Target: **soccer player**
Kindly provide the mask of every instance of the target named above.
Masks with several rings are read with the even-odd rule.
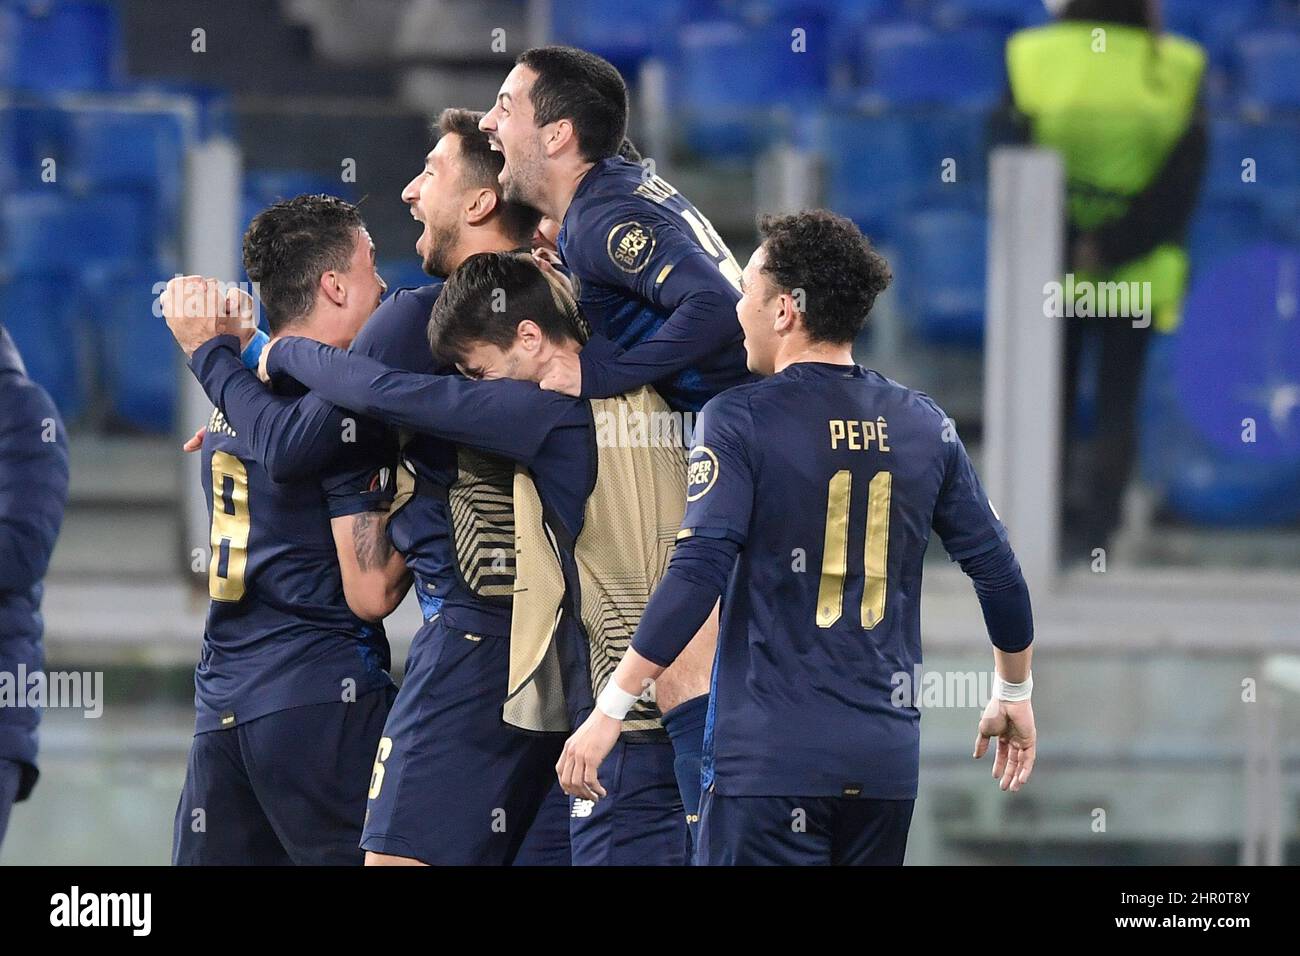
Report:
[[[370,435],[359,434],[352,451],[320,478],[278,482],[266,471],[246,433],[230,426],[218,402],[203,438],[203,485],[211,519],[210,608],[195,679],[197,719],[186,777],[175,819],[173,861],[177,865],[250,864],[359,864],[366,783],[393,695],[387,638],[378,620],[396,606],[406,588],[387,584],[402,561],[385,544],[383,516],[393,489],[371,465]],[[244,236],[243,257],[247,273],[260,287],[270,329],[277,336],[290,331],[339,346],[349,344],[386,289],[375,267],[373,244],[355,207],[331,196],[301,196],[259,212]],[[197,301],[216,299],[216,284],[186,276],[172,280],[163,294],[163,312],[170,325]],[[188,355],[194,346],[178,335]]]
[[[531,49],[521,54],[480,125],[506,159],[501,178],[507,198],[532,205],[561,227],[556,241],[561,258],[577,282],[580,308],[594,333],[579,354],[560,357],[542,380],[542,387],[589,398],[610,397],[651,383],[674,410],[694,413],[721,390],[751,380],[734,317],[741,268],[705,216],[669,183],[623,154],[628,111],[627,87],[617,69],[600,57],[575,48],[552,46]],[[709,671],[714,654],[713,635],[707,633],[682,656],[675,677],[657,684],[657,693],[680,760],[681,789],[688,816],[693,819],[699,791],[699,768]]]
[[[704,792],[695,861],[700,864],[901,864],[918,781],[919,713],[913,700],[891,700],[899,675],[911,675],[921,659],[919,620],[922,560],[932,528],[975,583],[995,652],[996,689],[979,725],[975,757],[998,738],[994,774],[1003,789],[1017,790],[1028,781],[1034,760],[1035,732],[1029,695],[1032,622],[1028,591],[1002,525],[944,414],[930,398],[854,364],[851,348],[876,297],[891,280],[888,266],[851,222],[822,210],[763,221],[763,241],[744,271],[738,313],[750,368],[765,379],[728,391],[706,404],[690,458],[688,508],[670,568],[647,608],[633,642],[587,721],[567,743],[558,771],[567,792],[596,800],[605,794],[603,761],[642,687],[672,662],[725,589],[705,748]]]
[[[283,339],[266,350],[268,375],[288,375],[332,401],[366,415],[506,457],[520,464],[513,491],[519,566],[514,599],[508,712],[519,725],[542,731],[576,727],[626,648],[655,581],[663,572],[685,501],[685,456],[680,441],[620,440],[617,423],[656,421],[672,412],[648,386],[614,399],[582,400],[536,387],[554,362],[582,351],[577,305],[564,287],[524,254],[479,254],[468,259],[449,277],[430,319],[430,342],[442,358],[456,362],[469,377],[416,375],[303,339]],[[688,835],[674,770],[674,757],[654,701],[642,701],[628,720],[606,766],[617,785],[603,805],[575,804],[571,833],[574,865],[679,865],[685,863]]]
[[[510,654],[511,595],[514,585],[513,464],[426,434],[407,434],[396,473],[399,495],[387,531],[413,574],[425,622],[413,640],[404,678],[376,756],[362,842],[368,865],[568,864],[569,860],[569,805],[550,773],[563,738],[523,733],[501,720]],[[423,229],[415,245],[431,283],[393,294],[374,312],[353,343],[352,350],[397,368],[428,374],[453,370],[434,360],[426,338],[429,315],[447,273],[472,253],[527,248],[539,214],[501,199],[497,177],[503,161],[478,128],[479,113],[449,108],[438,117],[436,143],[401,196]],[[214,339],[196,352],[200,381],[237,429],[248,428],[272,474],[284,479],[316,473],[349,447],[342,438],[358,417],[312,392],[290,404],[273,396]]]
[[[7,330],[0,324],[0,673],[16,676],[22,668],[33,674],[44,668],[41,604],[44,577],[61,526],[68,493],[68,449],[63,423],[48,393],[28,377],[21,357]],[[0,839],[2,843],[13,802],[27,799],[37,781],[37,728],[40,718],[40,708],[0,704]],[[17,681],[18,694],[26,691],[25,681]]]

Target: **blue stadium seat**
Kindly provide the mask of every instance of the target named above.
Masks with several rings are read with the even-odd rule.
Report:
[[[85,284],[85,295],[99,343],[103,382],[107,390],[111,419],[114,424],[145,432],[168,433],[174,424],[181,359],[181,354],[162,319],[153,314],[157,284],[170,278],[176,270],[163,264],[135,265],[94,277]]]
[[[1300,271],[1300,247],[1265,244],[1251,246],[1221,260],[1196,277],[1187,296],[1174,362],[1174,379],[1181,412],[1218,456],[1260,467],[1279,465],[1300,469],[1300,320],[1296,281]],[[1243,420],[1255,421],[1255,442],[1242,442]]]
[[[576,46],[604,57],[616,66],[629,81],[634,81],[640,61],[648,56],[667,53],[676,29],[688,7],[682,0],[661,0],[657,2],[628,4],[622,0],[568,0],[552,6],[551,32],[554,42]]]
[[[870,80],[867,91],[872,98],[888,105],[935,105],[992,108],[1002,99],[1006,88],[1003,37],[994,32],[979,30],[940,32],[915,24],[886,25],[868,32],[866,39]]]
[[[81,416],[86,406],[83,352],[77,317],[80,300],[76,283],[60,276],[11,273],[0,279],[0,321],[10,332],[21,353],[29,375],[49,392],[65,421],[70,422]]]
[[[923,341],[977,346],[982,340],[984,321],[987,217],[967,207],[920,209],[906,217],[899,245],[898,268],[901,281],[901,300],[912,327]]]
[[[119,187],[150,190],[165,195],[179,194],[183,175],[184,155],[184,138],[180,119],[176,115],[163,112],[138,112],[133,110],[82,108],[70,113],[71,174],[68,180],[74,189],[99,189]]]
[[[899,220],[907,207],[921,201],[969,203],[971,190],[981,190],[986,179],[987,118],[982,112],[957,109],[892,110],[881,113],[864,113],[831,101],[823,109],[802,118],[795,126],[793,142],[822,156],[825,173],[825,200],[828,206],[853,220],[876,239],[897,236]],[[946,182],[943,176],[946,159],[954,159],[955,182]]]
[[[832,108],[809,115],[797,128],[797,141],[823,156],[825,201],[828,207],[852,219],[874,239],[891,238],[897,234],[897,223],[905,207],[917,198],[927,183],[938,179],[938,168],[926,168],[924,154],[918,147],[915,125],[909,117],[897,114],[865,115]]]
[[[1208,197],[1200,203],[1193,217],[1189,233],[1189,250],[1194,275],[1250,245],[1257,243],[1267,230],[1262,206],[1255,202],[1235,199],[1216,199]]]
[[[120,52],[119,24],[114,10],[109,4],[87,0],[21,0],[0,10],[0,85],[31,91],[90,91],[112,89],[117,81]]]
[[[19,156],[16,113],[12,108],[0,107],[0,191],[9,192],[16,188],[21,171]]]
[[[8,267],[18,272],[41,274],[78,274],[88,269],[118,267],[147,255],[152,245],[147,206],[134,196],[107,193],[78,198],[58,191],[52,185],[45,189],[20,192],[5,196],[0,204],[4,260]]]
[[[1204,188],[1206,197],[1242,199],[1265,203],[1279,193],[1300,191],[1300,122],[1281,121],[1257,123],[1219,117],[1211,120],[1209,132],[1209,156]],[[1242,180],[1247,167],[1242,164],[1248,159],[1254,160],[1252,181]]]
[[[911,117],[916,129],[915,142],[920,154],[916,165],[924,172],[924,187],[931,192],[946,192],[954,187],[981,186],[987,179],[989,136],[989,116],[984,110],[955,108],[925,110]],[[945,183],[940,176],[946,159],[954,160],[955,183]]]
[[[714,21],[689,24],[680,31],[680,61],[672,76],[675,114],[684,127],[685,141],[696,154],[717,158],[744,158],[754,156],[773,138],[782,120],[773,107],[783,108],[786,115],[805,110],[824,96],[829,80],[826,21],[812,18],[771,22],[755,28],[729,21]],[[806,52],[793,51],[792,29],[805,30]]]
[[[1250,30],[1269,24],[1270,0],[1234,0],[1230,4],[1219,0],[1166,0],[1162,5],[1162,17],[1165,30],[1197,41],[1204,47],[1213,65],[1235,71],[1237,67],[1234,47],[1237,39]]]
[[[1258,527],[1291,523],[1300,517],[1300,470],[1287,463],[1266,463],[1230,458],[1218,453],[1188,421],[1179,405],[1173,371],[1180,335],[1159,336],[1150,344],[1140,403],[1139,432],[1139,465],[1142,478],[1159,491],[1168,510],[1183,520],[1201,525]]]
[[[152,78],[131,84],[132,92],[153,96],[186,97],[197,109],[197,125],[194,133],[200,141],[214,136],[232,138],[236,135],[231,94],[228,90],[213,87],[198,83],[178,80],[162,80]]]
[[[245,198],[256,205],[259,210],[280,200],[293,198],[303,194],[324,194],[338,196],[353,202],[355,195],[355,186],[342,181],[337,174],[332,176],[299,169],[255,169],[245,171],[243,190]]]
[[[1242,104],[1248,108],[1267,112],[1300,110],[1300,31],[1270,30],[1250,34],[1237,41],[1237,54],[1241,65],[1240,93]]]
[[[70,138],[69,161],[63,166],[62,179],[72,189],[84,195],[108,190],[133,193],[150,207],[152,228],[157,236],[174,236],[179,232],[184,174],[185,144],[180,117],[170,113],[84,108],[70,112]]]
[[[56,175],[62,176],[68,156],[69,126],[67,110],[52,107],[23,106],[6,107],[1,111],[10,127],[6,134],[10,140],[6,143],[7,156],[13,164],[14,189],[39,188],[45,185],[42,178],[45,160],[54,160]]]
[[[1019,29],[1043,24],[1050,20],[1050,16],[1041,0],[939,0],[933,7],[932,21],[936,26],[945,29],[981,27],[1005,36]]]

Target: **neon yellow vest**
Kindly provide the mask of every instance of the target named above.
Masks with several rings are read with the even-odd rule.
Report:
[[[1147,30],[1119,25],[1071,21],[1020,31],[1007,41],[1007,67],[1014,104],[1029,119],[1033,141],[1061,152],[1066,168],[1068,214],[1073,225],[1086,231],[1122,216],[1130,200],[1149,184],[1191,122],[1206,59],[1203,49],[1189,40],[1165,34],[1155,39]],[[1188,258],[1184,248],[1168,242],[1104,275],[1076,277],[1096,282],[1150,282],[1150,302],[1156,328],[1167,333],[1177,326],[1188,274]]]

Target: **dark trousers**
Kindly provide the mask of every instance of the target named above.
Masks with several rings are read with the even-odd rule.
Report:
[[[1063,535],[1065,547],[1077,555],[1087,556],[1093,548],[1105,548],[1121,520],[1122,499],[1132,471],[1137,445],[1137,405],[1152,327],[1136,328],[1128,318],[1066,318],[1062,441]],[[1087,342],[1097,349],[1096,424],[1092,441],[1085,447],[1078,438],[1075,412],[1080,386],[1081,359]]]

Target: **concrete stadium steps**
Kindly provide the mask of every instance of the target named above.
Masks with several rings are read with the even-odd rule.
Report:
[[[114,0],[122,20],[127,72],[137,78],[188,79],[203,85],[241,93],[275,88],[289,94],[388,96],[394,91],[391,73],[385,68],[342,67],[338,64],[321,64],[314,58],[310,29],[286,21],[277,3],[260,0],[223,0],[217,5],[208,0]],[[192,30],[205,29],[206,53],[192,51]],[[258,70],[250,72],[244,64],[257,62]],[[238,48],[240,56],[229,55]]]
[[[47,580],[50,587],[64,582],[80,584],[98,581],[148,580],[153,581],[179,580],[180,520],[178,507],[179,441],[169,437],[131,437],[107,436],[74,431],[69,440],[71,477],[69,502]]]

